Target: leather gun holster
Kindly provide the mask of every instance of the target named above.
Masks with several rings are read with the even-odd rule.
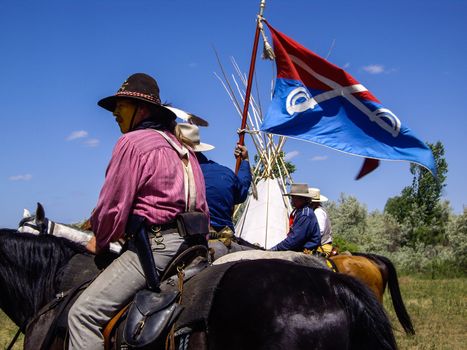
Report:
[[[136,250],[139,259],[143,269],[149,291],[160,292],[160,280],[158,271],[157,271],[148,235],[146,231],[145,218],[137,215],[131,215],[127,224],[126,233],[129,238],[133,240]]]

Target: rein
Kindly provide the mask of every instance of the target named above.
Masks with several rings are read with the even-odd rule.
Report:
[[[6,349],[7,350],[11,350],[16,342],[19,336],[22,331],[21,332],[21,327],[18,327],[18,329],[16,333],[10,343]]]
[[[24,332],[21,330],[25,329],[28,323],[28,319],[24,324],[23,326],[18,327],[18,329],[16,333],[10,342],[6,350],[11,350],[19,337],[20,333]]]

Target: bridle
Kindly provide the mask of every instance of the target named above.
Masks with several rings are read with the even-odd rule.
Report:
[[[29,227],[39,232],[40,235],[45,234],[53,234],[55,226],[55,222],[52,221],[46,218],[41,222],[37,224],[35,216],[32,216],[21,219],[21,220],[18,225],[18,227]],[[50,230],[49,227],[49,221],[50,223]]]

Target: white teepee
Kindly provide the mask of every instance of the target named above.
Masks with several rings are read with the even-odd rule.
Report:
[[[267,249],[272,247],[285,238],[289,227],[289,215],[291,208],[287,197],[282,196],[286,191],[286,185],[293,182],[285,164],[282,150],[286,141],[285,137],[259,132],[259,128],[263,118],[260,106],[256,102],[253,96],[251,96],[246,131],[251,137],[257,151],[256,164],[252,170],[253,174],[253,182],[251,192],[245,203],[237,207],[233,217],[240,215],[235,226],[235,235]],[[245,76],[241,72],[236,62],[232,58],[232,64],[240,81],[233,74],[231,78],[235,87],[235,91],[225,75],[223,78],[217,76],[226,90],[241,119],[242,116],[242,108],[236,97],[239,96],[244,103],[244,98],[247,81]]]

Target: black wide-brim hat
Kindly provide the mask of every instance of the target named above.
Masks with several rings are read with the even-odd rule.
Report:
[[[160,95],[159,96],[160,91],[157,83],[155,79],[148,75],[143,73],[136,73],[127,78],[127,79],[122,85],[116,94],[102,99],[97,102],[99,106],[111,112],[115,111],[117,100],[123,98],[142,101],[148,104],[154,112],[163,114],[166,118],[176,119],[176,115],[172,111],[161,104]]]

